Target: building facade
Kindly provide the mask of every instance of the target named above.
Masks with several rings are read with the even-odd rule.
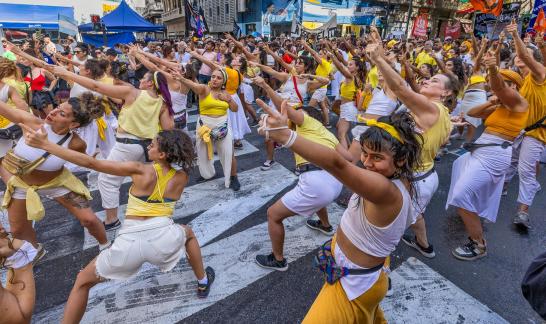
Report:
[[[162,0],[163,7],[164,11],[161,16],[162,21],[166,28],[166,34],[168,38],[176,38],[185,36],[186,30],[185,13],[183,0]]]
[[[236,19],[237,7],[237,0],[193,0],[192,2],[195,6],[195,8],[202,8],[204,12],[204,16],[208,25],[210,34],[220,34],[226,32],[231,32],[233,29],[233,23]]]
[[[146,20],[154,24],[162,24],[161,16],[164,11],[163,4],[161,0],[145,0],[145,5],[141,12],[140,13]]]

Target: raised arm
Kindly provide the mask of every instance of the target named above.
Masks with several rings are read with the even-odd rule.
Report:
[[[212,61],[206,58],[197,52],[195,51],[189,51],[190,55],[200,61],[204,64],[208,66],[213,70],[214,70],[221,67],[219,64]]]
[[[491,99],[491,98],[487,101],[470,109],[467,113],[468,116],[478,118],[485,119],[492,113],[493,113],[498,106],[498,104],[494,102],[498,101],[495,96],[495,98]]]
[[[235,44],[236,47],[242,50],[243,54],[244,54],[248,61],[252,61],[257,62],[258,60],[258,58],[245,48],[242,43],[236,40],[233,36],[228,33],[224,33],[225,37]]]
[[[325,146],[306,139],[299,135],[290,149],[310,162],[322,168],[327,171],[338,179],[355,193],[364,198],[372,203],[381,205],[393,203],[393,197],[400,197],[395,186],[390,181],[379,173],[363,169],[354,165],[336,151]],[[258,99],[257,102],[269,115],[267,127],[273,128],[280,127],[287,125],[287,113],[289,109],[285,100],[283,103],[281,109],[282,114],[275,110],[269,107],[262,101]],[[289,129],[283,129],[269,132],[271,138],[280,143],[287,143],[291,133]]]
[[[423,120],[423,117],[432,115],[437,116],[438,112],[436,105],[423,95],[415,92],[408,87],[403,79],[384,58],[381,53],[382,47],[378,44],[370,44],[366,49],[372,61],[378,68],[381,72],[386,83],[393,92],[408,108],[416,116],[418,121],[427,123]],[[422,124],[419,126],[431,126]]]
[[[303,39],[301,42],[304,49],[310,53],[313,57],[317,64],[320,65],[322,64],[322,59],[318,53],[313,49],[312,49],[306,41],[306,40]]]
[[[284,72],[280,72],[273,69],[265,65],[260,64],[255,62],[250,62],[249,60],[249,65],[259,67],[261,71],[262,71],[270,75],[274,78],[282,82],[286,82],[288,79],[290,75],[288,73]]]
[[[181,75],[179,71],[171,70],[171,77],[176,80],[177,80],[190,89],[196,94],[201,97],[205,96],[207,93],[207,86],[203,84],[197,83],[185,78]]]
[[[475,57],[473,58],[474,64],[472,68],[472,75],[479,74],[481,70],[481,61],[487,49],[488,41],[488,39],[484,37],[481,42],[481,46],[479,51]]]
[[[99,172],[120,176],[131,176],[144,174],[144,164],[137,162],[125,162],[96,159],[86,154],[69,149],[49,141],[47,137],[47,132],[43,126],[36,130],[24,124],[20,124],[24,131],[26,143],[30,146],[42,149],[67,161],[83,167],[95,170]]]
[[[290,71],[293,69],[293,66],[287,63],[273,51],[267,46],[264,46],[263,48],[266,52],[267,53],[273,57],[275,61],[279,63],[285,70],[289,72]]]
[[[494,53],[488,53],[484,59],[484,62],[487,68],[489,77],[489,82],[491,89],[495,94],[501,103],[507,108],[513,111],[520,112],[525,112],[528,108],[528,104],[526,100],[519,94],[519,92],[507,86],[499,72],[498,68],[496,64],[496,58]]]
[[[16,124],[21,123],[25,123],[30,126],[34,128],[38,128],[42,125],[42,121],[27,110],[26,111],[19,109],[15,109],[12,107],[1,101],[0,102],[0,115],[6,118],[12,122]]]
[[[336,67],[348,81],[353,79],[353,76],[346,66],[341,63],[336,56],[330,52],[328,54],[332,61]]]
[[[543,65],[546,66],[546,46],[544,40],[544,32],[537,32],[536,36],[535,37],[535,43],[536,45],[539,49],[543,58]]]
[[[138,50],[138,54],[139,53],[155,64],[159,65],[163,65],[169,68],[178,68],[180,63],[172,62],[163,58],[158,57],[150,53],[145,52],[141,50]]]
[[[102,94],[108,97],[124,100],[127,102],[133,102],[138,95],[138,89],[131,86],[125,86],[110,85],[103,83],[97,81],[74,73],[69,71],[62,67],[56,65],[51,71],[56,75],[70,82],[75,82],[88,89]]]
[[[546,78],[546,67],[542,64],[534,59],[532,55],[528,52],[526,47],[524,43],[520,37],[517,29],[517,25],[515,21],[512,21],[512,23],[506,27],[506,32],[510,33],[514,40],[517,55],[525,64],[529,69],[531,73],[534,80],[540,83],[544,82]]]
[[[8,95],[16,107],[20,110],[27,112],[29,111],[29,108],[26,102],[24,101],[16,90],[16,89],[10,86],[9,89]]]

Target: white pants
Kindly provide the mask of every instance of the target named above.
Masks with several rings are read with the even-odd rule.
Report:
[[[230,184],[231,167],[233,154],[233,142],[231,132],[228,126],[228,131],[226,136],[223,139],[213,142],[221,164],[223,169],[225,180],[225,187],[228,188]],[[198,166],[200,174],[203,178],[208,179],[212,178],[215,174],[214,159],[208,160],[208,152],[206,143],[196,134],[196,144],[198,160]],[[214,128],[224,123],[227,119],[227,115],[220,117],[202,116],[199,117],[197,124],[198,129],[201,121],[210,128]]]
[[[519,186],[518,203],[531,206],[536,193],[540,190],[541,187],[536,178],[536,168],[537,162],[539,162],[542,154],[546,147],[546,144],[533,137],[525,136],[524,135],[520,148],[518,164],[519,182]]]
[[[12,149],[15,143],[16,142],[10,139],[0,139],[0,158],[3,158],[7,153],[10,149]]]
[[[119,207],[119,190],[123,181],[124,177],[111,175],[104,173],[99,173],[98,178],[98,187],[101,195],[102,205],[103,209],[110,209]],[[107,160],[124,162],[127,161],[145,161],[144,148],[138,144],[125,144],[116,142],[109,154]],[[118,137],[124,137],[137,139],[137,137],[127,134],[118,134]]]
[[[412,202],[412,210],[410,224],[414,224],[419,216],[424,213],[433,196],[437,190],[439,183],[439,179],[435,170],[434,172],[424,179],[414,182],[416,192],[416,196]],[[415,174],[415,177],[419,177],[427,172],[420,172]]]

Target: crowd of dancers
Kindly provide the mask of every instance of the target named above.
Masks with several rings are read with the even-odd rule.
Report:
[[[242,139],[256,126],[265,139],[266,159],[260,169],[267,170],[275,163],[275,147],[293,150],[298,183],[266,210],[272,253],[255,257],[258,266],[281,271],[289,269],[283,250],[285,234],[282,220],[297,215],[309,217],[305,225],[333,238],[319,247],[315,262],[327,280],[302,322],[307,323],[380,323],[386,321],[379,304],[389,290],[389,257],[401,240],[429,259],[436,255],[427,235],[425,212],[440,183],[434,165],[451,143],[467,150],[453,164],[446,208],[455,207],[467,230],[468,240],[452,251],[454,258],[470,261],[487,256],[489,243],[485,238],[481,218],[496,222],[500,200],[513,176],[519,173],[519,190],[513,223],[525,229],[533,225],[529,210],[540,187],[536,176],[546,148],[546,78],[544,34],[521,39],[514,22],[495,40],[470,36],[454,40],[382,40],[374,26],[366,36],[329,39],[275,37],[271,39],[225,35],[219,39],[156,42],[122,45],[104,50],[73,41],[62,50],[50,45],[52,40],[36,38],[17,45],[3,41],[7,55],[0,59],[0,175],[6,186],[2,203],[8,214],[9,232],[0,227],[0,264],[8,269],[6,287],[0,287],[0,323],[30,322],[35,300],[33,268],[48,252],[38,240],[32,223],[47,217],[40,197],[54,199],[76,218],[99,243],[99,254],[77,275],[64,310],[63,323],[78,323],[85,313],[90,288],[105,280],[125,280],[137,273],[145,261],[169,272],[185,254],[195,275],[197,298],[207,298],[216,274],[212,268],[204,266],[198,241],[190,227],[174,223],[171,217],[195,166],[202,182],[215,176],[214,155],[218,155],[226,189],[240,190],[235,151],[243,146]],[[90,206],[90,191],[72,172],[90,170],[98,171],[98,187],[106,219],[101,222]],[[342,195],[344,187],[352,193],[345,198],[346,209],[336,229],[330,224],[327,207]],[[132,177],[124,220],[119,221],[120,188],[125,177]],[[196,103],[199,114],[194,136],[188,131],[188,109]],[[106,231],[117,231],[114,242],[108,240]],[[333,133],[331,119],[338,120]]]

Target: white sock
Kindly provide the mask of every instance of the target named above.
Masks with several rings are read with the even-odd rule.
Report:
[[[198,282],[200,284],[204,285],[208,284],[208,278],[206,274],[205,275],[203,279],[199,279]]]

